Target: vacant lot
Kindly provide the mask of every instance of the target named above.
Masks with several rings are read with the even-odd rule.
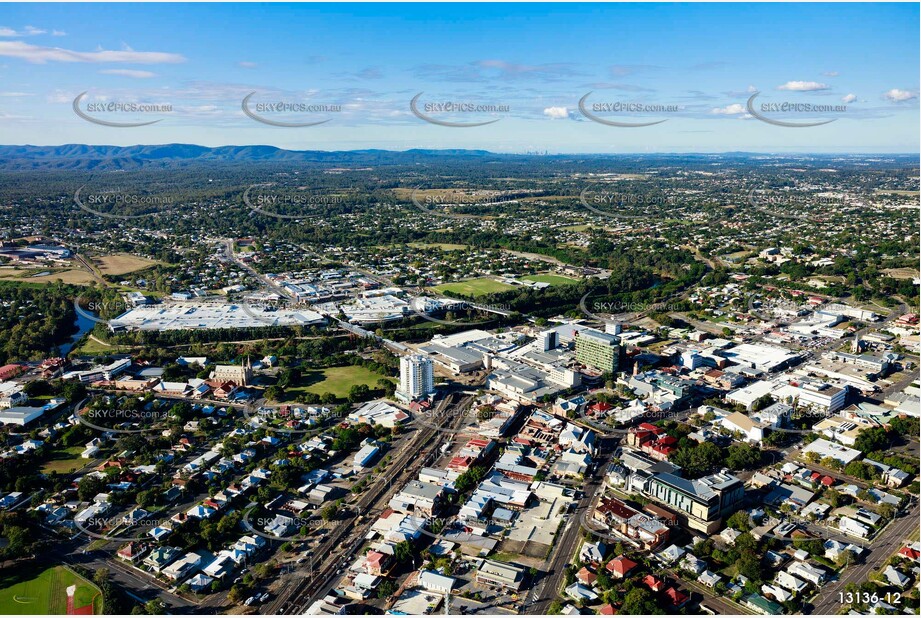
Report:
[[[47,474],[51,472],[68,473],[81,468],[91,460],[82,459],[81,454],[83,450],[83,446],[54,448],[48,457],[42,467],[42,472]]]
[[[73,603],[74,610],[92,605],[92,614],[101,614],[102,595],[97,587],[75,573],[61,566],[43,570],[26,567],[14,569],[6,569],[0,577],[0,614],[37,615],[43,614],[64,615],[68,614],[67,590],[68,586],[76,586]]]
[[[465,244],[443,243],[409,243],[408,246],[418,248],[438,248],[444,251],[452,251],[465,250],[470,246]]]
[[[300,392],[308,392],[320,395],[329,392],[340,398],[346,398],[353,385],[366,384],[372,389],[377,388],[377,381],[385,376],[374,372],[361,366],[342,366],[308,371],[303,374],[300,384],[296,387],[285,389],[290,396],[294,396]]]
[[[449,291],[461,295],[471,297],[477,297],[493,293],[507,291],[515,288],[514,286],[487,278],[479,278],[465,281],[442,284],[433,288],[436,291],[444,293]]]
[[[116,254],[112,255],[94,258],[93,261],[99,268],[100,272],[105,275],[121,275],[145,269],[159,262],[152,260],[127,254]]]
[[[890,269],[885,269],[883,272],[890,277],[897,279],[912,279],[919,276],[919,272],[917,269],[909,268],[894,268]]]
[[[0,271],[0,278],[11,281],[18,281],[34,283],[52,283],[60,278],[64,283],[81,285],[90,283],[95,280],[87,271],[75,269],[67,270],[41,269],[32,269],[28,270],[6,270]],[[39,276],[33,276],[43,272],[50,272],[50,274]]]
[[[560,275],[545,273],[546,274],[529,275],[521,277],[522,280],[525,280],[537,282],[548,283],[554,286],[561,285],[571,285],[579,283],[578,279]]]

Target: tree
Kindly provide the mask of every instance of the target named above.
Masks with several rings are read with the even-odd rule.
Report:
[[[698,478],[722,464],[723,460],[723,454],[720,448],[711,442],[703,442],[703,443],[678,449],[670,455],[672,462],[686,470],[689,477]]]
[[[337,507],[333,504],[329,504],[324,507],[320,510],[320,514],[321,518],[325,521],[329,521],[333,520],[336,516],[338,511]]]
[[[87,475],[82,478],[78,486],[78,497],[83,501],[89,501],[97,495],[105,490],[108,482],[106,478],[93,475]]]
[[[397,584],[392,580],[386,580],[378,586],[377,593],[377,597],[380,599],[385,599],[390,597],[396,592],[397,588]]]
[[[403,541],[394,546],[394,559],[399,563],[409,562],[413,556],[413,548],[409,541]]]
[[[104,583],[109,581],[110,573],[109,569],[103,567],[95,570],[93,577],[93,581],[98,585],[102,585]]]
[[[156,598],[148,601],[144,604],[144,610],[150,615],[161,615],[165,613],[166,607],[165,603],[161,599]]]
[[[664,610],[660,608],[654,597],[647,589],[643,588],[637,587],[626,594],[623,604],[620,609],[620,614],[635,615],[664,614]]]
[[[883,451],[888,449],[892,443],[886,430],[880,427],[862,429],[858,434],[855,440],[854,448],[863,452],[864,454],[868,454],[874,451]]]
[[[726,526],[736,529],[742,532],[747,532],[751,530],[751,517],[744,511],[739,510],[727,519]]]
[[[728,455],[725,460],[726,466],[733,470],[745,470],[754,468],[760,465],[762,457],[762,452],[757,448],[747,444],[732,444],[728,450]]]

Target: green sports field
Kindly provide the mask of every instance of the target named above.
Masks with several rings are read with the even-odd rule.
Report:
[[[66,568],[59,566],[43,570],[20,567],[0,571],[0,614],[25,615],[35,615],[44,614],[67,615],[67,588],[72,585],[76,586],[74,597],[74,607],[78,609],[93,604],[93,614],[101,614],[102,602],[101,592],[95,585]]]
[[[514,286],[490,279],[491,278],[480,278],[457,282],[442,284],[433,288],[435,291],[443,293],[449,291],[461,295],[469,297],[478,297],[493,293],[502,292],[514,289]]]
[[[385,376],[358,365],[350,365],[305,371],[299,385],[285,390],[291,397],[300,392],[309,392],[319,395],[330,392],[340,398],[346,398],[352,386],[365,384],[373,389],[377,388],[377,381]]]
[[[564,285],[571,285],[579,283],[578,279],[560,275],[544,273],[546,274],[527,275],[520,278],[524,280],[532,281],[536,282],[547,283],[553,286]]]

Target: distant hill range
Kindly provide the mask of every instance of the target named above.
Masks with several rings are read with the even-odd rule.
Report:
[[[403,151],[371,150],[339,151],[297,151],[262,145],[209,147],[187,144],[139,145],[125,147],[101,145],[67,144],[58,146],[0,146],[0,169],[11,170],[60,169],[137,169],[143,167],[167,167],[193,163],[273,162],[286,163],[309,162],[332,164],[409,164],[437,157],[469,157],[501,159],[508,156],[481,150],[429,150],[419,149]]]
[[[792,161],[808,166],[857,164],[886,167],[916,165],[918,155],[842,154],[771,154],[740,152],[709,153],[582,154],[552,155],[495,153],[483,150],[447,149],[416,149],[396,151],[374,149],[345,151],[288,150],[266,145],[208,147],[188,144],[138,145],[126,147],[103,145],[67,144],[58,146],[0,145],[0,170],[12,171],[43,170],[133,170],[145,168],[168,168],[199,164],[238,164],[251,163],[306,164],[354,166],[409,165],[425,163],[504,161],[529,162],[543,161],[547,164],[598,162],[613,159],[636,162],[645,165],[657,163],[711,165],[717,162],[747,165],[773,165],[777,160]]]

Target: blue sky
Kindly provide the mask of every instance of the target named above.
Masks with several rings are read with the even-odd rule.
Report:
[[[429,148],[479,148],[502,152],[919,152],[919,7],[916,3],[894,4],[417,4],[234,4],[161,5],[0,4],[0,131],[5,144],[121,144],[182,142],[208,145],[269,144],[292,149]],[[86,91],[78,106],[90,117],[123,124],[161,120],[146,127],[109,127],[89,122],[73,112],[73,100]],[[835,119],[825,126],[783,127],[752,117],[745,104],[756,91],[755,110],[768,119],[803,124]],[[624,123],[666,122],[644,127],[615,127],[587,118],[577,104],[589,92],[584,106],[598,118]],[[416,110],[435,121],[490,125],[455,127],[426,122],[411,111],[410,100],[421,91]],[[782,111],[768,104],[843,106],[829,111]],[[156,111],[108,112],[109,103],[156,105]],[[446,113],[433,106],[443,101],[487,107]],[[316,108],[277,112],[264,106],[275,102]],[[255,91],[248,108],[267,124],[248,117],[241,108],[242,99]],[[648,112],[627,112],[616,104],[657,107]],[[304,124],[325,121],[321,126],[281,127],[270,122]]]

